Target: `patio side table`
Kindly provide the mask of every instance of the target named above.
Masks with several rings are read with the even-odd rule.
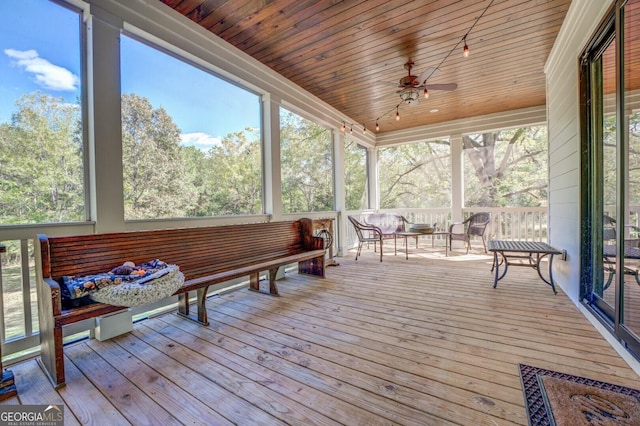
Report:
[[[495,271],[494,288],[496,288],[498,281],[504,277],[508,270],[508,266],[521,266],[530,267],[536,270],[542,281],[552,287],[554,294],[557,294],[552,275],[552,268],[554,256],[563,252],[543,242],[519,241],[509,241],[493,240],[488,242],[488,251],[493,252],[494,256],[492,270]],[[540,268],[540,262],[545,257],[549,257],[549,266],[548,270],[549,276],[549,281],[542,274]],[[511,262],[510,259],[523,259],[527,261],[526,263],[516,262]],[[504,265],[504,271],[500,275],[499,270],[500,265]],[[499,262],[498,253],[502,258]]]

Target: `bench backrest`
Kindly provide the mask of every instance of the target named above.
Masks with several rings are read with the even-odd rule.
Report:
[[[178,264],[186,279],[208,275],[213,271],[223,271],[232,269],[237,266],[260,262],[267,259],[303,251],[310,245],[311,222],[308,218],[295,221],[259,223],[248,224],[116,233],[58,237],[37,236],[40,240],[43,277],[51,277],[58,281],[62,276],[87,275],[106,272],[126,261],[131,261],[137,264],[158,258],[170,264]]]
[[[392,213],[374,213],[367,215],[364,219],[366,223],[376,226],[380,228],[383,234],[392,234],[395,232],[401,232],[405,231],[405,223],[402,216],[398,214]]]

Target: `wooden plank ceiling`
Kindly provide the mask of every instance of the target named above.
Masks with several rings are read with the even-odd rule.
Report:
[[[492,0],[448,0],[426,1],[394,0],[160,0],[169,6],[320,98],[354,120],[354,131],[364,125],[373,132],[378,119],[381,133],[390,131],[545,104],[545,79],[543,67],[568,9],[571,0]],[[404,65],[410,58],[415,64],[412,74],[418,76],[428,67],[439,67],[441,73],[428,79],[427,84],[457,83],[456,91],[431,91],[429,99],[412,106],[402,102],[394,84],[407,75]],[[463,57],[463,36],[467,33],[470,56]],[[399,103],[400,121],[394,118]],[[473,25],[490,4],[485,14]]]

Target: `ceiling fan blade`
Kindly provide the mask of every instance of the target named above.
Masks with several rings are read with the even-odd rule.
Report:
[[[383,85],[388,86],[399,87],[397,82],[393,83],[395,82],[380,81],[376,81],[375,84]]]
[[[423,82],[429,78],[432,78],[438,75],[441,71],[439,68],[431,67],[430,67],[426,69],[418,76],[417,80],[421,85]]]
[[[388,93],[377,97],[372,100],[374,102],[379,101],[384,99],[388,99],[394,95],[392,93]]]
[[[449,84],[428,84],[424,86],[428,89],[426,90],[434,90],[451,91],[455,90],[457,88],[457,84],[455,83],[451,83]]]

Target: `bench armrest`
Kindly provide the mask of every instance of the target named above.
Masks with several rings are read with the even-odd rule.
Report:
[[[60,315],[62,311],[61,294],[60,287],[58,283],[51,278],[44,278],[41,283],[37,284],[41,286],[38,297],[45,297],[45,300],[50,300],[51,305],[51,309],[54,317]]]

